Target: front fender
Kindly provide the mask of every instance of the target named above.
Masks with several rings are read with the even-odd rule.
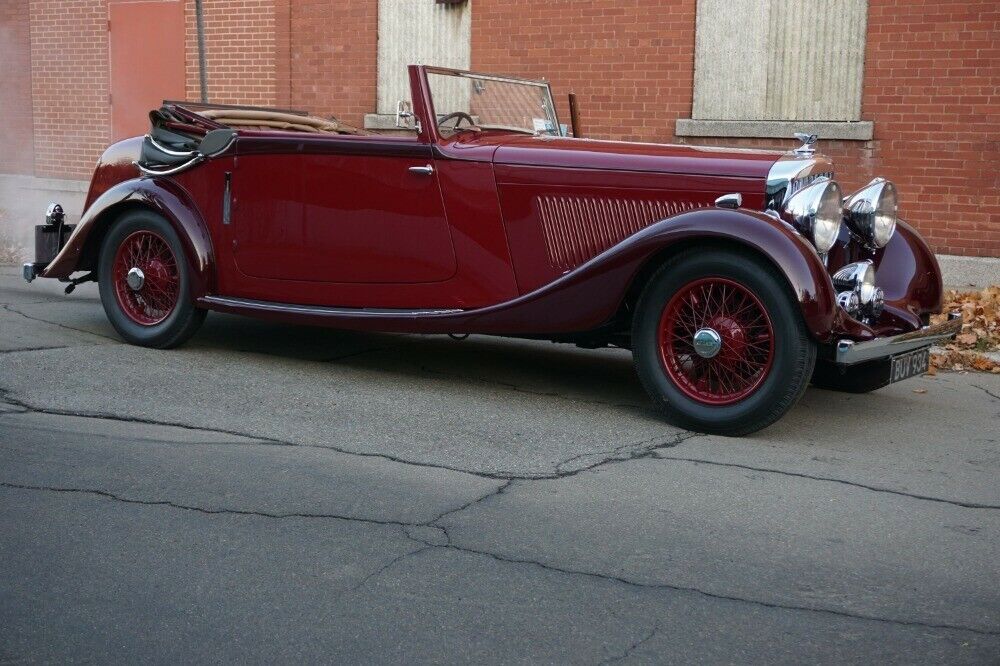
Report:
[[[614,317],[630,288],[644,267],[657,256],[672,249],[719,241],[745,247],[770,261],[785,278],[800,307],[808,332],[819,341],[829,341],[837,309],[835,293],[830,275],[811,245],[788,224],[764,214],[744,209],[734,210],[713,208],[690,211],[658,222],[633,235],[549,284],[509,302],[470,313],[473,325],[467,329],[478,332],[532,332],[536,333],[582,331],[599,326]]]
[[[878,284],[885,292],[886,310],[891,312],[913,329],[917,329],[922,325],[921,316],[940,312],[943,304],[943,288],[941,271],[935,255],[917,231],[899,219],[895,232],[887,245],[875,257]]]
[[[213,292],[215,287],[214,256],[211,237],[204,221],[187,193],[172,181],[158,178],[135,178],[117,184],[103,192],[87,209],[64,247],[42,273],[41,278],[65,278],[75,271],[96,269],[99,245],[114,220],[129,209],[146,208],[155,211],[170,222],[181,240],[192,275],[191,288],[193,297],[198,298]]]

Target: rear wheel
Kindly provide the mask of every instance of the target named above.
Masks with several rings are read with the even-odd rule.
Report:
[[[190,268],[185,260],[180,240],[173,228],[164,218],[149,211],[131,211],[114,223],[103,242],[99,260],[98,279],[102,303],[112,325],[125,340],[133,344],[159,348],[168,348],[180,345],[195,333],[205,318],[206,311],[195,307],[190,292]]]
[[[781,275],[771,266],[753,255],[729,250],[703,250],[683,253],[664,265],[648,283],[639,300],[633,325],[632,342],[636,368],[644,387],[672,424],[700,431],[728,435],[742,435],[764,428],[780,418],[803,395],[815,363],[816,349],[804,326],[799,310]]]

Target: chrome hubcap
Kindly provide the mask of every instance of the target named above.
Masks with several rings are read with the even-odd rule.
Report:
[[[143,271],[137,267],[132,267],[128,272],[126,276],[126,282],[129,288],[134,291],[138,291],[143,287],[145,278]]]
[[[695,332],[692,343],[695,351],[700,356],[707,359],[715,357],[721,351],[722,341],[721,337],[718,332],[711,328],[702,328]]]

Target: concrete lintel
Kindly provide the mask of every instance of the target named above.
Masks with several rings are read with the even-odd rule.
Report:
[[[396,126],[396,114],[366,114],[364,118],[364,129],[369,130],[394,131],[406,134],[411,134],[416,131],[413,129],[400,128]]]
[[[821,139],[832,139],[862,141],[870,141],[873,136],[873,123],[869,121],[796,121],[774,120],[719,120],[677,119],[675,132],[677,136],[714,137],[777,138],[793,138],[794,132],[803,132],[818,135]]]

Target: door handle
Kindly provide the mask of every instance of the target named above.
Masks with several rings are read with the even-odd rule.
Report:
[[[409,171],[412,173],[424,175],[433,175],[434,170],[432,165],[429,164],[425,166],[417,166],[409,167]]]

